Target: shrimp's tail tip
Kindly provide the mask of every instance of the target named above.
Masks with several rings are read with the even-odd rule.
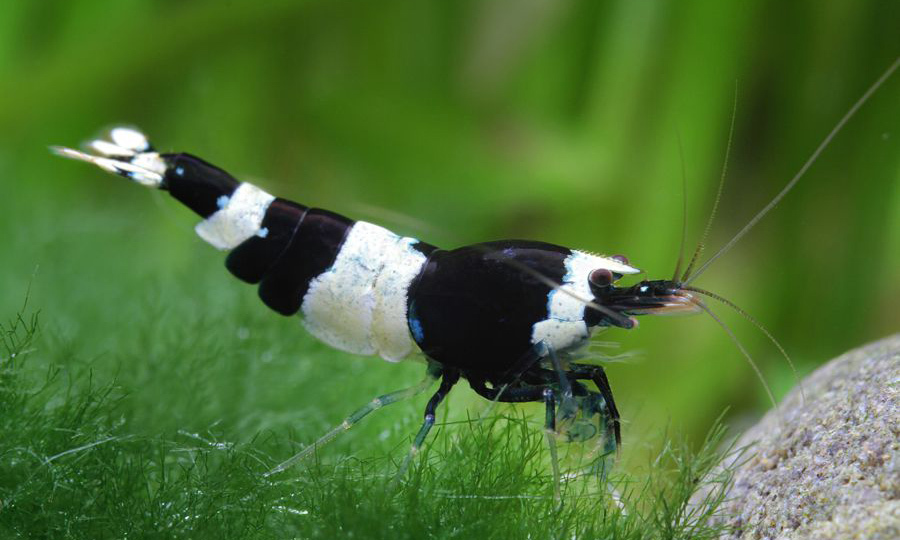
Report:
[[[129,179],[144,186],[156,188],[162,187],[167,167],[164,158],[153,149],[145,135],[138,130],[130,127],[116,127],[109,130],[105,136],[85,143],[85,152],[61,146],[51,146],[50,150],[57,155],[90,163],[106,171]]]

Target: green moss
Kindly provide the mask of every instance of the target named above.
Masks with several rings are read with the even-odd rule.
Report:
[[[531,536],[545,538],[595,537],[620,538],[712,538],[718,530],[705,524],[721,502],[720,491],[692,510],[688,499],[719,456],[722,429],[717,428],[699,451],[693,453],[686,444],[669,446],[641,473],[614,472],[605,481],[591,474],[565,480],[561,508],[554,499],[542,429],[526,415],[489,417],[444,423],[400,483],[393,481],[406,446],[391,440],[387,451],[342,453],[339,445],[324,448],[314,459],[268,479],[263,474],[296,447],[281,435],[210,423],[195,432],[185,428],[160,430],[150,427],[169,425],[163,416],[180,415],[188,407],[176,386],[156,393],[156,400],[174,405],[139,412],[145,405],[139,391],[120,381],[97,376],[92,367],[57,363],[62,357],[78,357],[79,349],[60,351],[58,342],[37,334],[37,316],[19,315],[2,327],[4,353],[0,376],[0,532],[11,537],[94,538],[337,538],[521,538]],[[193,363],[181,376],[201,378],[205,368]],[[179,362],[177,355],[156,362]],[[359,428],[369,438],[372,429]],[[356,444],[368,443],[357,435]]]

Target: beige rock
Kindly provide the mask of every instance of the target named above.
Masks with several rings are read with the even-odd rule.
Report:
[[[737,470],[723,510],[725,523],[737,529],[725,538],[756,539],[900,539],[900,333],[847,353],[823,366],[802,382],[807,401],[802,402],[800,390],[795,388],[779,406],[780,420],[773,410],[739,439],[738,447],[755,443],[743,457],[747,460]]]

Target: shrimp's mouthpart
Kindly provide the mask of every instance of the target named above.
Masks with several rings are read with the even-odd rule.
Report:
[[[699,304],[699,298],[691,292],[681,288],[679,283],[667,280],[644,281],[631,287],[612,290],[603,300],[603,304],[620,313],[627,315],[684,315],[702,312],[702,308]]]
[[[649,299],[641,299],[635,304],[640,304],[646,302],[645,306],[627,308],[624,312],[630,315],[685,315],[698,313],[702,312],[702,308],[697,304],[697,299],[689,293],[681,293],[683,294],[671,295]]]

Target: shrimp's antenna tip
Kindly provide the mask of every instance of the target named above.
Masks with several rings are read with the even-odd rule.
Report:
[[[735,86],[731,119],[723,164],[715,198],[714,203],[701,238],[683,275],[680,281],[687,283],[691,280],[691,274],[696,264],[700,258],[705,248],[705,244],[718,211],[727,175],[729,161],[733,142],[737,110],[738,95],[737,82],[735,80]]]
[[[798,371],[795,365],[785,349],[769,330],[762,325],[762,323],[731,301],[722,296],[707,290],[686,285],[683,289],[703,295],[718,301],[730,308],[736,312],[752,324],[765,335],[768,340],[777,348],[790,367],[795,381],[799,389],[801,397],[801,402],[805,404],[806,398],[804,387]]]
[[[683,144],[680,132],[677,133],[679,155],[681,164],[682,196],[682,227],[680,244],[678,253],[678,257],[672,280],[677,282],[684,260],[684,250],[686,242],[688,224],[687,223],[688,204],[686,167]]]
[[[757,377],[761,382],[777,416],[779,420],[779,424],[783,426],[783,421],[781,417],[775,397],[762,372],[759,366],[753,359],[747,350],[728,325],[711,310],[705,303],[698,299],[695,300],[696,305],[709,315],[727,334],[731,340],[747,360],[754,371]]]
[[[820,156],[858,111],[872,96],[893,74],[900,66],[900,55],[894,61],[882,74],[846,112],[821,142],[788,183],[742,228],[721,248],[708,259],[690,276],[686,271],[683,282],[686,286],[698,278],[713,262],[726,253],[739,241],[788,194],[803,177]]]

